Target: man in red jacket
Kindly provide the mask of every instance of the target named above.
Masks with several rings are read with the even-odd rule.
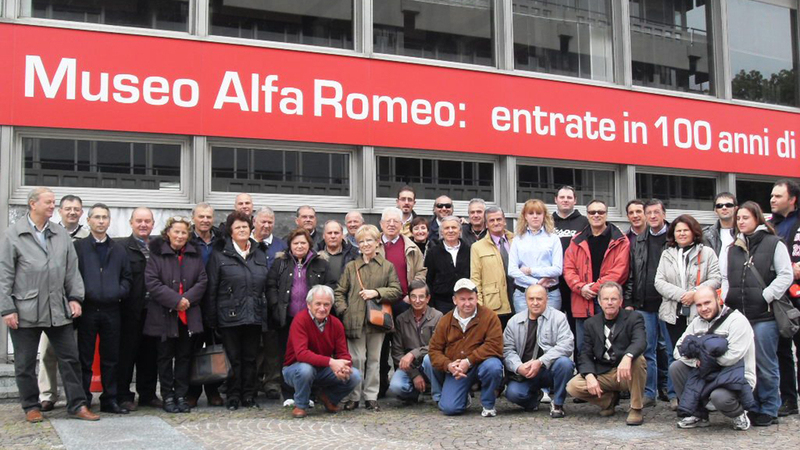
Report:
[[[317,285],[310,289],[307,295],[308,314],[300,313],[294,318],[290,328],[283,371],[284,381],[294,388],[294,397],[295,405],[291,415],[296,418],[306,418],[312,388],[324,388],[317,394],[328,412],[333,413],[340,411],[337,404],[361,383],[361,373],[352,366],[352,359],[348,349],[343,325],[339,319],[330,315],[334,297],[333,291],[329,286]]]

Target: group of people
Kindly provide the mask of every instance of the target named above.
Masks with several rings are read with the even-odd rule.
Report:
[[[704,229],[687,213],[668,223],[662,200],[632,201],[625,208],[631,227],[626,234],[608,221],[608,205],[598,198],[586,204],[586,217],[576,210],[576,190],[566,185],[557,192],[552,213],[540,198],[525,201],[513,232],[508,230],[504,210],[475,198],[468,203],[468,218],[455,217],[449,196],[437,197],[430,220],[415,214],[416,194],[410,185],[399,189],[396,207],[383,209],[378,226],[367,224],[359,211],[348,212],[343,223],[329,219],[319,230],[315,208],[307,205],[297,209],[295,227],[284,240],[274,235],[275,214],[268,206],[255,211],[250,194],[237,195],[233,211],[220,226],[214,226],[214,208],[203,202],[194,207],[192,217],[170,216],[159,236],[153,236],[154,218],[148,207],[135,208],[130,219],[132,235],[124,239],[109,238],[110,208],[98,202],[87,211],[88,230],[79,223],[83,206],[79,197],[65,196],[59,204],[60,224],[50,223],[56,204],[52,190],[38,187],[29,193],[28,214],[10,227],[0,246],[0,313],[11,331],[20,397],[27,421],[38,422],[57,400],[56,365],[62,375],[69,413],[75,418],[98,420],[90,409],[92,368],[98,335],[102,385],[100,411],[125,414],[142,406],[160,407],[171,413],[190,412],[204,391],[211,406],[256,407],[259,388],[271,399],[283,398],[295,418],[305,417],[316,400],[329,412],[359,408],[380,411],[379,398],[388,392],[409,404],[428,391],[445,415],[461,414],[470,406],[473,390],[479,386],[483,417],[495,417],[498,394],[528,411],[548,402],[552,419],[565,416],[566,395],[598,405],[602,416],[612,415],[621,397],[630,396],[629,426],[643,423],[643,412],[663,390],[683,429],[704,426],[714,408],[733,420],[736,429],[771,425],[780,414],[797,414],[797,377],[790,339],[780,338],[770,305],[800,279],[800,219],[796,216],[800,189],[793,180],[779,180],[771,191],[772,220],[767,222],[757,202],[738,203],[732,193],[719,193],[714,201],[718,222]],[[189,385],[193,353],[220,341],[233,368],[224,384]],[[130,391],[134,368],[139,402]],[[38,381],[35,372],[37,348],[42,355]],[[659,364],[659,346],[665,354],[666,364]]]

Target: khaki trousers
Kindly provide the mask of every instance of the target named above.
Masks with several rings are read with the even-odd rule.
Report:
[[[631,381],[626,381],[618,382],[616,378],[617,373],[617,369],[615,368],[608,372],[600,375],[596,375],[597,380],[603,393],[600,398],[588,392],[586,381],[584,377],[579,374],[572,378],[567,385],[567,390],[570,395],[575,398],[583,399],[604,409],[609,408],[614,397],[614,392],[629,391],[631,395],[631,409],[642,409],[643,405],[643,397],[647,374],[647,367],[645,358],[641,356],[633,361],[631,369]]]
[[[49,401],[54,403],[57,402],[59,396],[58,387],[58,363],[54,348],[50,343],[45,333],[42,333],[38,349],[40,357],[39,364],[38,383],[40,394],[39,398],[40,402]]]
[[[377,401],[380,382],[380,361],[381,349],[384,341],[385,333],[367,333],[365,330],[360,337],[356,339],[347,338],[348,348],[352,359],[353,367],[359,370],[362,374],[362,383],[353,390],[347,398],[348,401],[353,401],[358,402],[362,399],[370,401]]]

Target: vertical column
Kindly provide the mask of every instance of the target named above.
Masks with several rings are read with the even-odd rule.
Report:
[[[729,100],[732,98],[731,83],[731,74],[730,59],[728,50],[729,42],[728,37],[727,14],[727,0],[722,0],[719,2],[709,2],[708,7],[710,11],[712,22],[711,39],[713,39],[714,65],[714,79],[716,96],[721,99]]]
[[[718,174],[717,181],[716,192],[730,192],[736,195],[736,174],[727,172]]]
[[[8,225],[10,195],[11,189],[11,169],[13,145],[13,129],[9,126],[0,126],[0,236],[4,236]],[[4,322],[0,320],[0,361],[8,362],[8,330]]]
[[[626,216],[625,205],[631,200],[636,199],[636,166],[632,165],[625,165],[620,166],[619,177],[619,202],[620,215],[624,217]]]
[[[514,70],[514,58],[513,21],[513,7],[512,0],[495,0],[494,5],[494,12],[493,16],[495,32],[495,43],[494,47],[496,56],[495,64],[498,69],[511,71]]]
[[[354,39],[354,50],[368,55],[373,54],[373,18],[372,9],[373,1],[381,1],[379,0],[353,0]]]
[[[612,1],[612,14],[614,49],[614,71],[615,83],[623,85],[628,87],[632,86],[631,38],[630,33],[630,15],[629,0],[622,0],[620,1]]]
[[[191,19],[189,29],[189,33],[202,37],[205,37],[209,35],[210,23],[210,0],[195,0],[189,3],[191,4],[190,15]]]
[[[371,211],[374,207],[374,201],[376,194],[376,174],[377,170],[374,146],[365,146],[357,149],[354,156],[352,180],[351,186],[355,191],[353,194],[356,201],[357,209],[364,211]]]
[[[188,162],[183,166],[189,168],[188,174],[191,175],[181,179],[186,180],[187,186],[186,191],[189,198],[190,202],[194,204],[205,201],[207,193],[211,192],[211,160],[207,137],[203,136],[193,136],[190,141],[190,149],[183,155],[188,155]]]
[[[505,156],[500,158],[498,174],[499,178],[496,184],[495,201],[503,210],[506,214],[514,216],[516,212],[517,195],[516,191],[517,183],[517,158],[514,156]]]

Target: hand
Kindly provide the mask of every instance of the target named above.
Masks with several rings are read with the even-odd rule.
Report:
[[[190,304],[189,300],[185,299],[187,298],[182,298],[179,302],[176,308],[177,311],[184,311],[188,310],[191,305]]]
[[[532,272],[531,268],[525,266],[521,266],[523,267],[520,267],[520,271],[524,274],[528,276],[530,276]]]
[[[632,358],[626,355],[622,359],[620,363],[617,368],[616,379],[617,377],[617,382],[630,381],[632,377],[631,368]]]
[[[582,297],[588,300],[591,300],[597,296],[597,294],[591,290],[592,287],[594,283],[587,283],[581,288],[581,292],[580,292]]]
[[[414,385],[415,389],[419,392],[424,393],[424,392],[426,388],[426,383],[424,377],[421,375],[417,375],[413,380]]]
[[[529,371],[530,375],[526,377],[529,378],[534,378],[537,376],[541,369],[543,365],[541,361],[537,359],[538,360],[534,360],[530,361],[530,367]]]
[[[349,366],[344,366],[340,371],[336,372],[334,372],[334,374],[338,379],[342,381],[346,381],[349,380],[352,373],[352,368]]]
[[[587,387],[587,391],[591,394],[596,396],[599,398],[604,394],[596,378],[593,374],[590,374],[585,377]]]
[[[694,304],[694,298],[695,292],[694,290],[690,290],[685,293],[681,296],[680,301],[684,306],[690,306]]]
[[[343,372],[344,369],[350,369],[350,361],[343,359],[337,359],[331,358],[329,362],[329,366],[334,373],[339,377],[339,373]]]
[[[461,369],[461,359],[452,362],[447,366],[448,370],[454,378],[459,379],[466,377],[466,375]]]
[[[82,308],[80,302],[74,301],[70,301],[69,304],[71,311],[72,315],[72,319],[76,319],[82,315]]]
[[[794,263],[792,267],[793,267],[794,277],[795,280],[799,280],[800,278],[800,262],[795,262],[797,263]]]
[[[459,369],[465,377],[471,366],[469,362],[466,358],[464,359],[459,360]]]
[[[411,367],[411,365],[414,361],[414,359],[415,359],[413,354],[409,352],[400,359],[399,364],[399,369],[404,371],[408,371]]]
[[[359,294],[363,300],[369,300],[380,297],[379,296],[379,294],[377,290],[367,289],[359,291]]]
[[[532,360],[522,364],[517,368],[517,373],[522,376],[526,378],[531,378],[530,374],[531,372],[531,364]]]
[[[18,315],[17,313],[12,313],[5,316],[3,316],[3,320],[7,327],[11,329],[17,329],[19,324]]]

